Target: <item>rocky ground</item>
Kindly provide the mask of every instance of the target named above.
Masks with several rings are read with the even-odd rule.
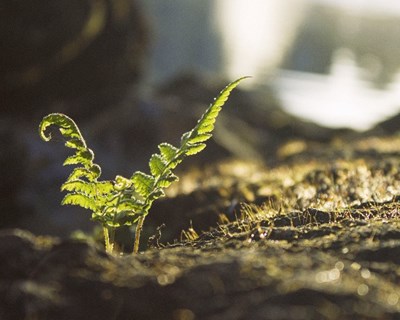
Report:
[[[165,199],[155,206],[148,219],[143,240],[143,250],[140,254],[108,255],[95,240],[65,240],[37,235],[18,229],[1,230],[0,235],[0,319],[7,319],[208,319],[400,319],[400,204],[399,199],[400,181],[399,136],[367,136],[345,140],[338,139],[328,144],[295,139],[278,148],[276,163],[268,166],[244,161],[224,161],[186,174]],[[147,246],[145,240],[153,234]],[[163,222],[167,226],[157,229]]]

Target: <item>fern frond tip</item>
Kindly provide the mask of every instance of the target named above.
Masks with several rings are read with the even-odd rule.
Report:
[[[86,148],[86,144],[75,122],[71,118],[64,114],[60,113],[51,113],[44,117],[39,125],[39,133],[41,138],[45,141],[50,141],[52,137],[50,133],[46,134],[46,130],[52,125],[58,126],[61,134],[66,138],[74,142],[67,144],[67,147],[76,148]]]

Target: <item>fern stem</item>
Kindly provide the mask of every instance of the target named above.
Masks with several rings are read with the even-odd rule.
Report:
[[[103,230],[105,243],[105,248],[107,253],[113,253],[114,245],[114,235],[115,231],[114,228],[111,232],[111,238],[110,236],[109,230],[107,226],[103,226]],[[110,240],[111,239],[111,242]]]
[[[136,228],[135,236],[134,249],[133,251],[135,254],[138,253],[139,249],[140,237],[142,231],[145,218],[145,215],[143,215],[139,217]]]

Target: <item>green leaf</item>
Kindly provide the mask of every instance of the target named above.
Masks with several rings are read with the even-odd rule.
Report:
[[[70,148],[76,149],[75,154],[70,156],[64,161],[64,165],[81,165],[93,172],[93,176],[95,180],[100,176],[101,170],[99,166],[93,163],[94,157],[93,151],[87,147],[86,143],[78,127],[74,121],[66,115],[59,113],[53,113],[43,118],[39,126],[39,134],[43,140],[48,141],[51,139],[51,134],[46,132],[48,128],[53,125],[59,127],[59,131],[66,139],[65,145]],[[82,173],[90,181],[90,175]],[[74,175],[79,174],[76,171]]]
[[[94,181],[99,177],[101,173],[101,169],[98,165],[94,165],[89,169],[87,169],[83,167],[74,168],[67,180],[68,181],[76,180],[81,178],[85,178],[90,182]]]
[[[208,108],[199,120],[196,126],[190,131],[184,134],[181,139],[181,148],[187,143],[195,143],[198,136],[201,135],[210,133],[214,128],[214,124],[218,115],[229,96],[231,92],[240,82],[249,77],[243,77],[229,84],[222,90],[218,96],[214,101]]]
[[[197,133],[198,135],[202,135],[213,131],[214,129],[214,124],[215,118],[211,118],[213,119],[208,119],[204,121],[200,127],[198,129]],[[221,109],[222,108],[217,108],[219,109],[215,109],[213,113],[210,113],[210,116],[216,117]],[[193,139],[197,138],[196,137],[195,135],[194,137],[190,137],[189,142],[192,143],[193,143]]]
[[[178,149],[172,145],[167,143],[162,143],[158,145],[158,147],[161,153],[161,155],[164,161],[168,163],[168,162],[172,161],[177,154],[178,153]]]
[[[154,186],[155,178],[142,172],[138,171],[139,172],[135,172],[135,173],[131,179],[135,188],[135,190],[138,194],[144,198],[148,197],[152,191]]]
[[[136,199],[134,199],[130,198],[132,199],[127,199],[121,200],[119,204],[118,209],[123,210],[129,210],[133,212],[141,211],[143,207],[143,202]]]
[[[75,194],[67,194],[63,199],[61,204],[64,205],[77,205],[82,207],[86,209],[89,209],[93,211],[97,210],[97,207],[95,201],[90,197],[86,195],[77,193],[73,193]]]
[[[41,138],[45,141],[50,141],[52,137],[51,134],[46,134],[46,130],[47,130],[49,126],[54,125],[58,126],[60,131],[63,136],[69,139],[75,139],[81,141],[83,146],[86,147],[86,144],[81,134],[79,129],[74,121],[69,117],[63,114],[59,113],[53,113],[44,117],[39,125],[39,133]]]
[[[110,222],[107,224],[110,226],[117,227],[125,225],[131,225],[132,217],[132,211],[126,210],[122,210],[115,214],[115,218]]]
[[[104,225],[106,225],[107,221],[111,220],[110,219],[110,215],[104,214],[103,212],[95,210],[92,210],[91,220],[96,221],[102,223]]]
[[[161,155],[157,154],[153,154],[150,159],[149,163],[150,171],[152,175],[157,177],[162,175],[167,165],[167,162],[163,159]]]
[[[199,134],[199,135],[192,138],[188,142],[192,144],[196,144],[200,142],[204,142],[211,138],[212,136],[212,134],[210,133],[205,133],[203,134]]]
[[[79,179],[68,181],[61,185],[61,190],[64,191],[74,192],[83,193],[87,195],[91,195],[95,194],[95,184]]]
[[[78,139],[70,139],[72,140],[68,140],[65,144],[65,146],[70,147],[68,148],[76,149],[80,150],[85,148],[86,147],[83,142],[82,140]]]
[[[89,169],[90,171],[93,175],[94,179],[96,179],[100,177],[101,173],[101,167],[99,165],[95,164],[93,164]]]
[[[122,191],[126,189],[131,187],[132,183],[132,181],[131,180],[119,175],[117,175],[115,179],[114,188],[114,189],[118,191]]]
[[[70,156],[64,161],[63,165],[76,165],[81,164],[85,166],[86,167],[91,167],[93,164],[94,154],[92,150],[90,149],[85,149],[83,150],[77,151],[74,155]]]
[[[111,193],[114,189],[114,186],[112,181],[106,180],[104,181],[98,181],[94,183],[96,193],[101,194],[107,194]]]
[[[158,186],[162,188],[166,188],[168,187],[174,182],[179,180],[179,178],[171,172],[167,175],[164,175],[163,177],[159,179],[158,184]]]
[[[149,197],[150,200],[153,201],[161,197],[164,197],[165,196],[165,192],[161,189],[156,189],[158,190],[153,191]]]
[[[207,145],[203,143],[199,143],[199,144],[190,145],[189,144],[185,150],[185,154],[188,155],[193,155],[198,153],[203,150],[206,146]]]

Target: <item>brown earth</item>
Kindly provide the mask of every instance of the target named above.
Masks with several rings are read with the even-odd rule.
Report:
[[[34,235],[18,229],[0,231],[0,319],[226,319],[400,319],[400,197],[399,136],[386,137],[370,137],[335,140],[330,144],[293,140],[279,148],[277,162],[269,167],[249,162],[227,161],[187,173],[165,199],[155,206],[148,219],[143,240],[143,250],[140,254],[115,256],[106,254],[101,246],[92,240],[66,240]],[[152,233],[151,248],[145,248],[146,240]],[[163,223],[167,224],[163,229],[155,230]]]

